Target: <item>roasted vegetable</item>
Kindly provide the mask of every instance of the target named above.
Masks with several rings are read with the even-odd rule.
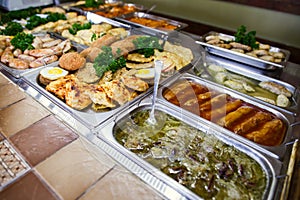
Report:
[[[71,26],[73,27],[69,29],[69,32],[74,35],[80,30],[89,29],[91,28],[91,22],[87,22],[89,23],[79,24],[81,23],[75,23]]]
[[[142,54],[147,58],[153,55],[154,55],[154,49],[163,50],[162,45],[159,44],[159,41],[157,37],[151,37],[153,36],[147,37],[149,36],[145,36],[141,37],[136,38],[138,39],[133,40],[134,46],[135,44],[136,52]]]
[[[105,72],[110,70],[113,72],[114,72],[121,68],[126,66],[126,60],[122,55],[121,57],[121,53],[120,49],[118,49],[117,54],[117,56],[114,56],[112,52],[112,48],[108,46],[103,46],[102,48],[103,52],[98,55],[95,60],[94,65],[93,65],[96,71],[97,76],[102,77]]]
[[[3,35],[14,36],[18,33],[23,31],[23,28],[19,23],[15,22],[8,22],[7,25],[4,30],[0,31],[0,34]]]
[[[27,49],[34,49],[34,47],[32,45],[33,41],[35,37],[31,34],[27,34],[23,32],[19,32],[11,41],[11,44],[16,48],[14,49],[19,49],[23,51],[25,51]]]
[[[251,31],[247,33],[246,28],[244,25],[242,25],[237,29],[237,33],[233,36],[235,36],[235,42],[241,43],[242,44],[247,45],[253,48],[254,49],[258,49],[259,45],[256,43],[256,39],[255,34],[256,36],[256,31]]]

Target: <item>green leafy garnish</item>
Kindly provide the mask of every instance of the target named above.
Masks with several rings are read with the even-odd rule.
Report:
[[[256,36],[255,38],[256,32],[257,31],[251,31],[247,33],[246,28],[244,25],[242,25],[237,29],[237,33],[233,36],[235,36],[235,42],[241,43],[242,44],[247,45],[253,48],[254,49],[256,49],[260,46],[256,43]]]
[[[47,20],[44,18],[42,18],[36,15],[32,15],[34,16],[31,16],[27,22],[28,23],[24,26],[28,29],[31,30],[36,27],[43,24],[47,23]]]
[[[121,55],[121,50],[119,49],[117,50],[117,54],[115,57],[112,52],[112,48],[108,46],[104,46],[101,48],[103,52],[102,52],[97,56],[93,65],[96,71],[96,73],[98,77],[102,77],[105,72],[109,71],[116,72],[117,70],[126,66],[126,59],[122,56]]]
[[[58,13],[46,13],[48,14],[46,18],[43,18],[36,15],[32,15],[27,22],[28,23],[24,26],[28,29],[31,30],[36,27],[40,25],[47,24],[45,23],[51,22],[55,22],[62,19],[62,20],[66,20],[66,18],[64,14]]]
[[[85,3],[85,7],[91,7],[96,8],[100,5],[104,4],[103,0],[86,0]]]
[[[47,13],[48,15],[46,18],[47,22],[55,22],[59,20],[66,20],[66,18],[65,14],[61,13]]]
[[[134,40],[133,39],[133,44],[134,44],[136,49],[135,51],[140,54],[142,54],[147,58],[148,58],[153,55],[154,55],[154,49],[163,50],[162,45],[159,44],[159,41],[157,37],[147,36],[141,36],[143,37],[139,37]]]
[[[89,29],[90,29],[92,24],[90,23],[92,22],[90,22],[82,24],[78,23],[74,23],[70,29],[69,27],[69,32],[74,35],[80,30]]]
[[[29,49],[34,49],[34,47],[32,45],[33,41],[35,37],[31,34],[27,34],[23,32],[20,32],[11,40],[11,44],[17,49],[21,49],[19,50],[25,51],[26,49],[31,50]]]
[[[41,8],[34,8],[30,7],[30,8],[15,11],[11,11],[7,13],[1,13],[0,16],[0,20],[1,18],[0,24],[5,24],[15,19],[19,20],[22,19],[26,19],[26,18],[38,13],[40,13]]]
[[[0,35],[3,35],[14,36],[18,33],[23,31],[23,28],[19,23],[15,22],[8,22],[7,25],[4,30],[0,31]]]

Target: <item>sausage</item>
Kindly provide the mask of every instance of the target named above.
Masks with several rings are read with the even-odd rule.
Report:
[[[8,48],[5,48],[4,52],[2,53],[1,60],[2,63],[8,63],[10,60],[14,58],[14,56],[10,47],[6,47]]]
[[[35,57],[24,54],[21,54],[17,57],[20,59],[27,61],[29,63],[35,60],[36,58]]]
[[[27,62],[24,60],[18,58],[15,58],[11,59],[9,63],[9,67],[17,69],[25,69],[29,68],[29,66],[28,62]]]
[[[34,68],[35,68],[45,65],[49,64],[58,60],[58,57],[55,55],[50,55],[52,56],[42,57],[41,57],[31,62],[30,61],[29,67]]]
[[[50,55],[54,54],[54,51],[51,49],[32,49],[34,50],[29,50],[28,53],[30,56],[39,57],[47,56]]]

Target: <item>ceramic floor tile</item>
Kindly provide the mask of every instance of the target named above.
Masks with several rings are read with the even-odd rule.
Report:
[[[79,136],[71,130],[60,121],[56,119],[53,115],[49,115],[51,116],[46,117],[23,130],[10,137],[10,139],[13,144],[32,166],[36,165],[43,160],[51,155],[64,146],[76,139]]]
[[[37,171],[51,186],[61,196],[66,200],[76,199],[79,196],[106,173],[115,165],[115,162],[95,146],[91,144],[83,138],[80,137],[76,140],[63,148],[47,159],[35,167]]]
[[[78,200],[101,199],[106,199],[117,200],[121,199],[124,200],[141,199],[146,200],[161,199],[163,198],[159,195],[151,188],[131,173],[124,169],[119,166],[117,166],[100,180]]]
[[[25,99],[18,102],[4,109],[0,110],[0,130],[5,137],[9,137],[14,134],[23,129],[36,122],[49,115],[50,115],[50,112],[48,111],[38,103],[30,97],[27,96]]]
[[[18,86],[12,83],[7,84],[2,86],[0,86],[0,92],[1,90],[0,97],[0,109],[1,109],[8,106],[25,98],[26,97],[25,93],[21,90],[20,90]]]
[[[13,183],[1,192],[0,193],[0,199],[5,200],[28,200],[35,199],[40,200],[38,199],[47,200],[57,199],[59,198],[55,195],[53,191],[49,191],[51,190],[43,183],[40,180],[34,173],[30,172],[24,176],[19,180],[17,182]]]
[[[7,79],[7,77],[0,72],[0,86],[10,83],[10,81],[11,80]]]

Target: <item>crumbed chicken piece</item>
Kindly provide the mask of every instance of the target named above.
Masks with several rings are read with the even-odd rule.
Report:
[[[113,102],[111,98],[109,98],[104,90],[101,86],[97,85],[91,85],[91,89],[88,92],[90,98],[94,104],[98,104],[97,108],[99,108],[100,105],[102,109],[107,108],[111,108],[116,107],[116,106]],[[95,106],[92,108],[96,108]]]
[[[126,87],[127,85],[127,87],[140,92],[144,92],[145,91],[149,88],[148,83],[142,80],[141,79],[134,76],[124,75],[125,76],[121,76],[121,80],[124,84]]]
[[[69,82],[75,82],[76,78],[73,74],[69,75],[68,75],[64,77],[63,77],[51,82],[46,86],[46,90],[54,94],[59,98],[63,100],[65,99],[66,91],[66,84]]]
[[[66,83],[65,87],[66,89],[66,93],[65,98],[66,104],[75,109],[80,110],[81,110],[89,106],[92,102],[91,98],[90,97],[90,85],[87,84],[79,81],[75,79],[75,81]]]
[[[280,119],[273,119],[273,120],[266,122],[263,126],[256,130],[252,132],[246,134],[245,137],[259,144],[265,145],[268,146],[274,146],[279,145],[281,144],[285,134],[285,127],[283,123]]]
[[[127,88],[125,86],[121,81],[117,80],[113,80],[109,82],[104,82],[106,83],[102,84],[101,85],[108,97],[116,101],[121,105],[125,104],[126,102],[130,101],[131,97],[131,95]]]
[[[246,106],[241,106],[236,110],[232,112],[227,114],[225,117],[218,121],[218,124],[227,128],[232,128],[232,127],[234,124],[235,123],[242,118],[244,118],[249,114],[252,112],[254,112],[254,109],[252,107]]]

